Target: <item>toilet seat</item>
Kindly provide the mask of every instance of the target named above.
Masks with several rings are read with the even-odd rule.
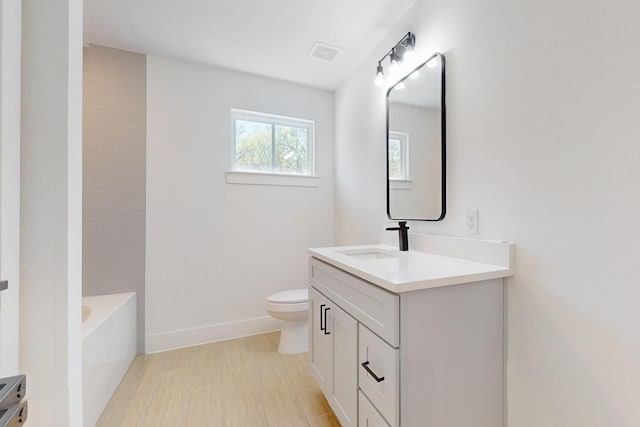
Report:
[[[308,288],[304,288],[300,289],[295,289],[284,291],[271,295],[266,299],[270,303],[283,304],[287,304],[304,303],[308,302],[309,296]]]

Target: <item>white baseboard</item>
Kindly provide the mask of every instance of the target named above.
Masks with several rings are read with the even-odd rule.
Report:
[[[239,321],[229,322],[188,329],[171,331],[148,335],[146,337],[146,354],[193,346],[203,344],[235,338],[269,332],[281,329],[281,321],[269,316],[253,318]]]

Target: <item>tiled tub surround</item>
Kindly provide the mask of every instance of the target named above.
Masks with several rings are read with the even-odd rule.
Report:
[[[83,296],[90,296],[126,292],[136,292],[138,297],[138,334],[137,353],[144,353],[145,325],[145,285],[146,167],[146,55],[94,45],[84,48],[83,144]]]
[[[82,350],[83,364],[82,372],[83,384],[83,427],[89,427],[94,426],[135,356],[136,352],[136,293],[122,293],[83,298]]]
[[[313,376],[343,426],[367,426],[416,427],[426,425],[473,425],[477,427],[496,427],[504,425],[505,412],[504,391],[504,302],[505,278],[513,275],[512,258],[514,245],[508,243],[413,235],[413,247],[429,250],[401,252],[392,246],[376,245],[310,249],[310,357]]]

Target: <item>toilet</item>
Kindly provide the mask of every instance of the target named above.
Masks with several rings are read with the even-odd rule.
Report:
[[[278,350],[279,353],[288,354],[306,352],[308,349],[308,317],[309,299],[308,288],[288,290],[268,296],[266,304],[268,313],[275,318],[283,321],[282,328]]]

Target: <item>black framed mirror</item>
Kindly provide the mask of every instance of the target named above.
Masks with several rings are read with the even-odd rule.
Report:
[[[446,216],[446,119],[445,96],[445,57],[440,53],[435,53],[426,61],[418,66],[387,90],[386,103],[387,139],[387,214],[390,219],[401,220],[440,221]]]

